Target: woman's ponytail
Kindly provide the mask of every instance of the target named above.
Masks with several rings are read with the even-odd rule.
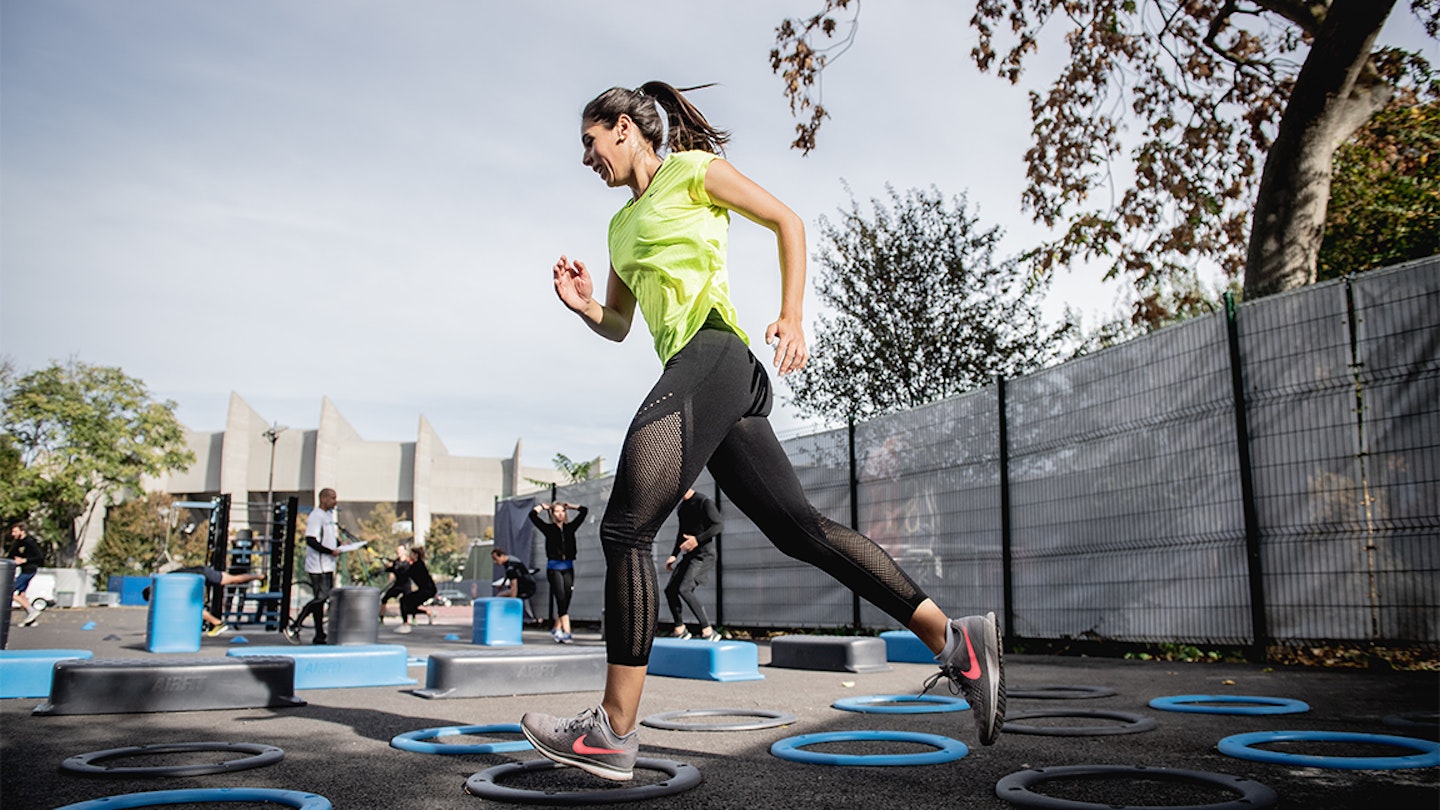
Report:
[[[709,84],[680,89],[659,81],[650,81],[637,88],[639,92],[654,99],[666,113],[669,126],[668,148],[673,151],[700,150],[723,154],[725,144],[730,140],[730,132],[713,127],[699,110],[683,96],[684,92],[713,86]]]
[[[613,126],[621,114],[629,116],[643,135],[657,150],[663,145],[673,151],[701,150],[721,154],[730,137],[730,132],[713,128],[699,110],[683,96],[684,92],[711,86],[707,85],[678,89],[664,82],[651,81],[634,90],[616,87],[607,90],[588,103],[582,113],[582,121]],[[663,122],[656,109],[657,105],[666,114]]]

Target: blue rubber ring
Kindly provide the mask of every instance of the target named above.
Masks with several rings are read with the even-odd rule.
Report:
[[[938,735],[896,731],[843,731],[800,735],[780,740],[771,745],[770,754],[783,759],[811,764],[845,766],[900,766],[938,764],[958,760],[968,754],[968,748],[960,741]],[[850,755],[805,751],[802,747],[830,742],[867,741],[872,740],[918,743],[935,747],[936,751],[911,754],[879,755]]]
[[[1432,767],[1440,764],[1440,743],[1401,736],[1361,733],[1318,731],[1275,731],[1239,734],[1223,738],[1217,746],[1221,753],[1237,758],[1260,762],[1332,769],[1357,770],[1391,770]],[[1293,741],[1351,742],[1393,746],[1422,752],[1411,756],[1391,757],[1346,757],[1307,755],[1251,748],[1258,743]]]
[[[1198,713],[1237,715],[1267,715],[1301,713],[1309,711],[1310,706],[1303,701],[1285,698],[1231,695],[1178,695],[1152,699],[1148,705],[1152,708],[1168,711]],[[1193,705],[1199,703],[1243,704],[1241,705],[1213,706]]]
[[[455,755],[466,754],[490,754],[532,750],[533,746],[526,740],[479,744],[443,744],[423,742],[437,737],[459,735],[500,732],[523,733],[520,724],[496,724],[429,728],[403,733],[392,738],[391,746],[399,749],[418,753]]]
[[[211,788],[158,791],[116,795],[63,806],[54,810],[123,810],[168,805],[203,803],[270,802],[299,810],[332,810],[332,803],[323,796],[297,791],[257,788]]]
[[[937,695],[911,695],[875,695],[840,699],[831,704],[834,708],[853,712],[903,714],[952,712],[968,710],[970,706],[964,699]]]

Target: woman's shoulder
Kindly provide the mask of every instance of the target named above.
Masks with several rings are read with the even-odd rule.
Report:
[[[710,163],[720,157],[715,153],[702,150],[688,150],[671,153],[667,158],[667,162],[672,162],[679,167],[683,167],[691,171],[700,170],[708,167]]]

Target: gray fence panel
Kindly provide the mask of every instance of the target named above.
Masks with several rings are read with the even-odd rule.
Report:
[[[1001,610],[1004,595],[1000,524],[1000,485],[998,458],[998,410],[996,388],[991,388],[874,420],[856,427],[859,530],[885,549],[941,608],[954,616]],[[893,629],[900,623],[866,602],[862,606],[861,623],[868,628]]]
[[[1425,642],[1440,637],[1440,518],[1435,507],[1440,503],[1440,258],[1433,258],[1400,268],[1356,276],[1352,286],[1356,317],[1358,373],[1361,382],[1366,481],[1369,508],[1365,516],[1370,537],[1376,616],[1375,639]]]
[[[1013,633],[1026,637],[1238,643],[1249,637],[1248,597],[1231,387],[1223,316],[1217,315],[1189,322],[1007,384],[1010,449],[1014,619]]]
[[[1007,383],[1007,411],[1014,637],[1249,645],[1253,638],[1238,446],[1225,320],[1219,315],[1181,324],[1129,343]],[[1357,640],[1440,642],[1440,280],[1440,258],[1241,304],[1236,319],[1269,637],[1287,643]],[[890,552],[943,609],[956,614],[1000,609],[1003,600],[997,390],[987,389],[855,427],[858,528]],[[813,568],[783,556],[722,498],[727,525],[721,547],[725,624],[764,627],[845,627],[855,619],[851,592]],[[848,432],[841,429],[789,441],[785,446],[815,506],[839,523],[850,523]],[[562,489],[561,497],[594,509],[583,530],[573,615],[581,620],[600,618],[604,567],[597,532],[611,478]],[[864,604],[859,621],[871,628],[895,627],[895,620]],[[657,539],[657,567],[673,543],[673,515]]]
[[[1242,305],[1237,314],[1257,511],[1260,527],[1269,630],[1272,637],[1295,640],[1369,639],[1370,613],[1364,549],[1366,544],[1361,497],[1355,382],[1350,367],[1349,326],[1344,283],[1336,281]]]
[[[783,555],[729,502],[721,502],[725,524],[722,553],[724,570],[724,618],[728,624],[761,627],[834,627],[849,624],[854,610],[850,592],[823,572],[807,564]],[[849,526],[848,436],[845,431],[830,431],[785,441],[784,447],[813,506],[828,518]]]

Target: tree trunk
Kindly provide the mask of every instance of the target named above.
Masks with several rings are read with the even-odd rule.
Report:
[[[1335,0],[1328,12],[1295,83],[1264,166],[1255,204],[1244,279],[1244,295],[1249,300],[1315,282],[1317,257],[1323,236],[1335,149],[1388,103],[1393,90],[1368,64],[1375,40],[1396,0]]]

